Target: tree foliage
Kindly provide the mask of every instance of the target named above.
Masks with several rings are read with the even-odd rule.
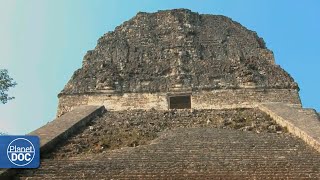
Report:
[[[5,69],[0,69],[0,103],[4,104],[7,103],[8,100],[11,100],[15,98],[13,97],[9,97],[8,93],[9,88],[14,87],[17,83],[8,75],[8,71]]]

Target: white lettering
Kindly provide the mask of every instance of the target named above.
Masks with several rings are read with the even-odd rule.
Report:
[[[15,147],[14,146],[10,146],[9,150],[10,148],[10,151],[14,151]]]
[[[21,147],[13,146],[9,146],[9,152],[33,152],[33,150],[32,146],[26,147]]]
[[[23,153],[19,153],[18,156],[18,160],[20,161],[24,161],[24,154]]]
[[[26,154],[22,153],[11,153],[11,160],[14,161],[18,161],[16,160],[21,161],[27,160],[25,161],[30,161],[32,156],[30,153],[24,153]]]
[[[25,158],[23,158],[27,161],[30,161],[32,159],[27,157],[27,156],[31,157],[30,153],[26,153],[25,156]]]
[[[12,161],[16,161],[17,159],[17,154],[16,153],[12,153],[11,155],[11,159]]]

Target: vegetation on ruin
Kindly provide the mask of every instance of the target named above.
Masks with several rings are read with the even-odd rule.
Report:
[[[8,71],[9,70],[4,69],[0,69],[0,103],[4,104],[8,102],[10,100],[14,99],[14,97],[10,97],[8,94],[9,88],[15,87],[18,84],[9,76]]]

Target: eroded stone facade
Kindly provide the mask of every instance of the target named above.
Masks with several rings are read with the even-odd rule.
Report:
[[[290,75],[279,66],[275,64],[273,53],[266,46],[264,41],[254,32],[225,16],[200,14],[184,9],[159,11],[155,13],[139,13],[133,18],[119,26],[112,32],[108,32],[99,39],[96,48],[85,55],[82,67],[77,70],[59,95],[59,101],[58,116],[79,105],[105,105],[108,110],[143,109],[151,109],[168,110],[168,96],[186,94],[191,96],[191,108],[200,109],[208,109],[242,107],[251,107],[262,102],[281,102],[293,104],[300,104],[298,93],[299,88]]]
[[[59,98],[58,117],[64,113],[67,112],[80,105],[104,105],[109,110],[113,110],[117,111],[121,110],[138,109],[148,109],[169,110],[169,104],[168,97],[178,95],[191,95],[191,108],[196,109],[217,109],[240,108],[248,108],[255,107],[257,104],[269,102],[280,102],[300,105],[300,99],[297,90],[283,89],[264,89],[260,90],[256,89],[238,89],[230,90],[218,90],[195,92],[188,92],[186,91],[182,92],[160,93],[136,93],[114,94],[95,94],[87,95],[89,94],[75,95],[65,95]]]

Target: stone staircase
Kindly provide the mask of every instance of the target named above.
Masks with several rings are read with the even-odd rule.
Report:
[[[287,128],[289,132],[305,141],[307,143],[318,151],[320,152],[320,119],[318,113],[314,109],[302,108],[299,106],[280,103],[269,103],[267,104],[263,104],[259,105],[259,109],[263,111],[269,115],[280,125]]]
[[[286,134],[264,133],[257,134],[257,133],[234,130],[211,128],[178,128],[178,129],[162,132],[161,136],[155,140],[149,145],[140,146],[132,148],[124,148],[99,154],[83,155],[77,157],[66,159],[43,159],[39,169],[19,171],[17,176],[22,179],[320,179],[320,154],[301,140],[290,135]]]

